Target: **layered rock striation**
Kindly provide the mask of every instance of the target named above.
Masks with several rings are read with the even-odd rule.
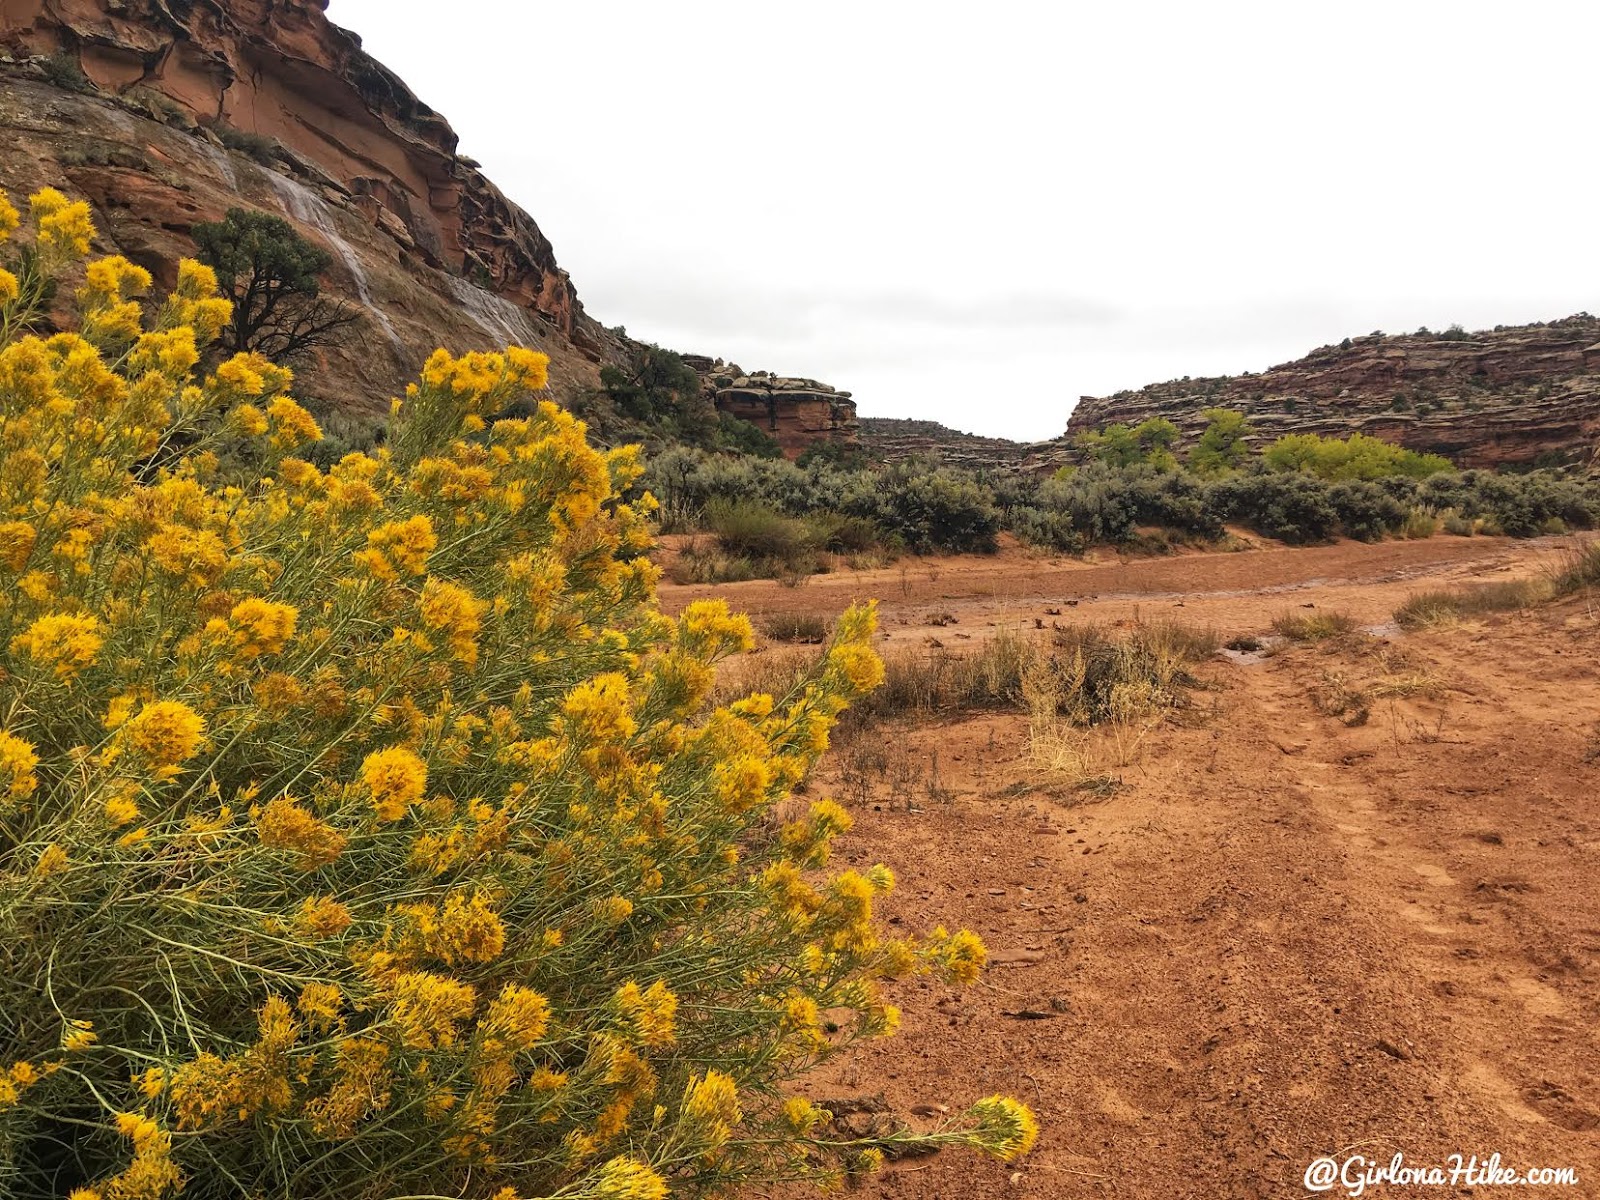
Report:
[[[1600,318],[1580,314],[1548,323],[1480,331],[1393,336],[1377,334],[1347,340],[1259,374],[1173,381],[1102,398],[1084,397],[1070,415],[1068,437],[1116,423],[1136,424],[1150,417],[1166,417],[1191,436],[1204,427],[1203,410],[1217,406],[1247,413],[1261,441],[1296,432],[1342,437],[1358,431],[1420,451],[1444,454],[1462,467],[1535,466],[1589,461],[1600,441]]]

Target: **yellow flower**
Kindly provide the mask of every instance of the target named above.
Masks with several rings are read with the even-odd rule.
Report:
[[[568,693],[562,708],[575,737],[598,743],[612,744],[626,741],[638,728],[630,710],[630,699],[627,679],[619,673],[607,673],[595,677],[581,684]]]
[[[161,1135],[161,1130],[155,1122],[140,1114],[123,1113],[116,1115],[116,1124],[119,1133],[133,1141],[137,1148],[142,1148]]]
[[[455,584],[431,578],[424,584],[418,605],[424,625],[444,635],[456,659],[471,664],[477,661],[478,649],[475,639],[480,627],[480,620],[484,605],[465,588]]]
[[[361,768],[361,777],[380,820],[390,822],[400,820],[411,805],[422,799],[426,789],[427,767],[410,749],[396,746],[373,752],[364,759]]]
[[[518,346],[509,346],[505,352],[505,358],[515,382],[526,389],[534,391],[544,390],[548,383],[548,368],[550,360],[548,355]]]
[[[462,962],[490,962],[504,951],[506,934],[504,927],[488,896],[480,892],[468,897],[458,893],[448,897],[441,906],[407,905],[400,910],[411,926],[411,936],[421,953],[450,965]]]
[[[188,300],[201,300],[215,295],[218,289],[218,280],[213,268],[196,260],[186,258],[180,260],[175,295]]]
[[[32,794],[38,785],[34,770],[39,761],[33,744],[0,729],[0,796],[8,796],[13,800],[21,800]]]
[[[748,616],[731,613],[725,600],[699,600],[688,605],[679,619],[679,643],[685,649],[709,659],[731,651],[746,652],[754,648],[754,636]]]
[[[787,1099],[782,1107],[782,1121],[789,1131],[800,1136],[807,1136],[815,1126],[825,1120],[831,1119],[831,1114],[802,1097],[792,1097]]]
[[[103,807],[107,817],[114,826],[121,826],[130,823],[140,815],[139,807],[132,795],[126,792],[120,792],[114,794],[107,799]]]
[[[15,274],[0,267],[0,307],[9,304],[20,297],[20,284]]]
[[[178,701],[158,701],[144,705],[119,731],[120,742],[130,752],[155,768],[171,768],[193,756],[201,746],[205,729],[205,720],[186,704]]]
[[[491,1004],[479,1028],[486,1033],[504,1040],[513,1051],[525,1051],[533,1047],[543,1036],[548,1026],[550,1015],[549,1001],[537,991],[515,984],[507,984]]]
[[[342,995],[339,986],[329,983],[310,983],[303,988],[297,1000],[296,1007],[312,1027],[325,1030],[342,1026],[343,1020],[341,1015]]]
[[[676,1040],[675,1019],[678,1000],[663,981],[658,980],[642,991],[635,981],[629,980],[617,991],[616,998],[619,1009],[632,1025],[635,1038],[642,1045],[653,1048],[670,1045]]]
[[[710,1069],[703,1078],[692,1080],[686,1090],[683,1108],[684,1118],[712,1149],[722,1145],[742,1119],[742,1111],[738,1098],[737,1085],[730,1075]]]
[[[733,813],[742,813],[763,803],[773,783],[772,771],[767,762],[753,756],[745,755],[717,765],[715,769],[715,782],[718,795],[726,811]]]
[[[212,584],[222,575],[228,564],[228,551],[220,537],[215,532],[170,524],[151,537],[145,545],[152,558],[161,569],[173,575],[185,578],[197,586]]]
[[[630,917],[634,907],[631,901],[621,896],[612,896],[600,902],[596,907],[596,914],[603,924],[610,926],[619,925]]]
[[[298,615],[297,609],[291,605],[252,597],[234,605],[230,615],[230,623],[234,632],[234,640],[246,660],[280,652],[295,631]]]
[[[971,984],[980,975],[987,959],[986,947],[978,935],[964,930],[951,936],[942,926],[933,932],[932,959],[952,983]]]
[[[19,225],[20,215],[18,211],[10,202],[4,190],[0,188],[0,242],[6,241]]]
[[[94,1045],[98,1040],[98,1035],[94,1033],[92,1022],[85,1020],[72,1020],[67,1023],[62,1041],[62,1048],[70,1053],[86,1049]]]
[[[346,907],[330,897],[310,897],[303,901],[293,920],[293,928],[303,936],[318,939],[333,937],[343,932],[352,924],[351,914]]]
[[[13,572],[20,572],[27,563],[35,546],[37,535],[33,526],[21,521],[0,522],[0,565]]]
[[[310,413],[293,400],[285,396],[277,396],[268,403],[265,413],[273,429],[270,444],[278,450],[291,451],[309,443],[321,440],[322,431]]]
[[[129,375],[134,378],[147,373],[158,375],[169,381],[180,381],[186,379],[199,360],[194,331],[190,326],[180,326],[172,329],[151,331],[141,335],[129,353],[127,361]]]
[[[391,1010],[406,1046],[424,1050],[453,1045],[458,1039],[458,1025],[471,1015],[476,1005],[476,993],[471,986],[445,977],[425,972],[411,972],[398,976],[391,987]]]
[[[875,689],[883,682],[885,670],[882,660],[868,646],[857,643],[846,643],[835,646],[828,654],[828,667],[839,674],[852,694],[860,695]]]
[[[592,1180],[590,1194],[597,1200],[666,1200],[669,1190],[666,1181],[649,1166],[632,1157],[623,1156],[612,1159],[603,1164]]]
[[[355,554],[354,559],[376,578],[389,583],[396,580],[401,572],[414,576],[425,573],[428,557],[437,546],[437,538],[431,521],[425,515],[417,515],[406,520],[389,522],[370,532],[366,549]]]
[[[87,254],[95,233],[88,204],[83,201],[70,202],[55,188],[44,188],[30,197],[30,203],[36,220],[40,249],[60,251],[74,257],[80,257]]]
[[[78,292],[79,303],[89,312],[120,306],[130,292],[140,292],[150,287],[152,281],[149,272],[119,255],[99,259],[88,264],[85,270],[85,282]]]
[[[52,668],[58,679],[69,680],[94,662],[104,641],[100,633],[100,622],[94,616],[63,613],[54,613],[36,619],[25,632],[12,640],[11,648],[14,652],[26,654],[36,662]]]
[[[65,871],[69,864],[68,856],[62,847],[57,844],[52,843],[41,852],[34,870],[35,874],[40,877],[45,877]]]
[[[265,414],[255,405],[248,403],[239,403],[229,410],[228,421],[238,432],[248,437],[259,437],[267,432],[269,424]]]
[[[976,1145],[1004,1161],[1009,1162],[1029,1152],[1036,1143],[1039,1131],[1036,1120],[1027,1106],[1011,1098],[995,1095],[979,1101],[971,1107],[967,1115],[978,1123],[975,1132]]]
[[[302,871],[310,871],[336,861],[344,851],[347,839],[336,830],[299,806],[286,795],[272,801],[255,816],[258,838],[263,846],[291,852],[298,856],[296,864]]]

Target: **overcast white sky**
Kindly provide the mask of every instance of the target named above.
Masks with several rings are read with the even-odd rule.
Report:
[[[1530,322],[1600,308],[1596,67],[1600,6],[1590,2],[1081,2],[657,0],[333,0],[328,12],[454,124],[465,152],[540,223],[592,316],[642,339],[788,374],[809,375],[855,393],[861,415],[927,417],[976,432],[1029,439],[1058,435],[1076,398],[1181,376],[1256,371],[1352,333]]]

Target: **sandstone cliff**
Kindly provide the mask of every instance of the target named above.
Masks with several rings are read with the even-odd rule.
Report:
[[[1167,382],[1103,398],[1084,397],[1070,416],[1068,437],[1116,422],[1135,424],[1154,415],[1168,418],[1191,436],[1204,426],[1200,411],[1214,406],[1247,412],[1262,441],[1301,431],[1337,437],[1360,431],[1421,451],[1444,454],[1462,467],[1526,466],[1588,461],[1600,440],[1600,318],[1581,314],[1549,323],[1464,333],[1365,336],[1322,348],[1301,359],[1258,374]]]
[[[0,0],[0,174],[13,193],[57,183],[92,201],[105,250],[118,250],[170,283],[177,258],[192,252],[189,229],[237,204],[280,213],[335,255],[329,286],[365,310],[359,333],[301,368],[302,391],[328,408],[378,413],[436,344],[462,351],[515,341],[552,354],[552,388],[567,398],[595,384],[597,363],[612,347],[604,330],[585,314],[548,241],[529,217],[456,152],[454,131],[390,72],[362,51],[358,37],[331,24],[315,0]]]

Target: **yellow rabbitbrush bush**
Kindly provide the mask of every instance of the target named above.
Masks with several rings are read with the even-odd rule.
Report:
[[[622,499],[638,472],[633,451],[596,452],[576,419],[546,403],[529,420],[492,420],[509,401],[545,387],[545,357],[529,351],[433,357],[396,409],[386,448],[321,471],[294,454],[318,434],[281,368],[248,354],[199,371],[200,354],[228,314],[205,267],[185,262],[176,294],[158,306],[136,303],[149,277],[119,258],[88,264],[79,333],[33,334],[49,279],[74,269],[94,236],[86,207],[48,191],[32,198],[35,234],[0,279],[0,1194],[118,1200],[251,1195],[358,1200],[406,1196],[652,1198],[786,1176],[834,1180],[903,1143],[970,1145],[1011,1159],[1037,1135],[1026,1108],[995,1096],[933,1133],[848,1142],[783,1083],[859,1037],[891,1032],[899,1019],[877,982],[925,970],[967,982],[982,968],[983,946],[970,933],[886,941],[872,922],[873,900],[894,882],[887,869],[819,875],[847,815],[828,801],[780,832],[766,814],[811,768],[845,702],[879,683],[869,608],[847,613],[822,664],[783,698],[759,695],[708,712],[715,660],[751,645],[748,622],[707,601],[670,620],[655,607],[645,508]],[[256,469],[242,484],[218,475],[216,449]],[[18,224],[0,198],[0,234]]]

